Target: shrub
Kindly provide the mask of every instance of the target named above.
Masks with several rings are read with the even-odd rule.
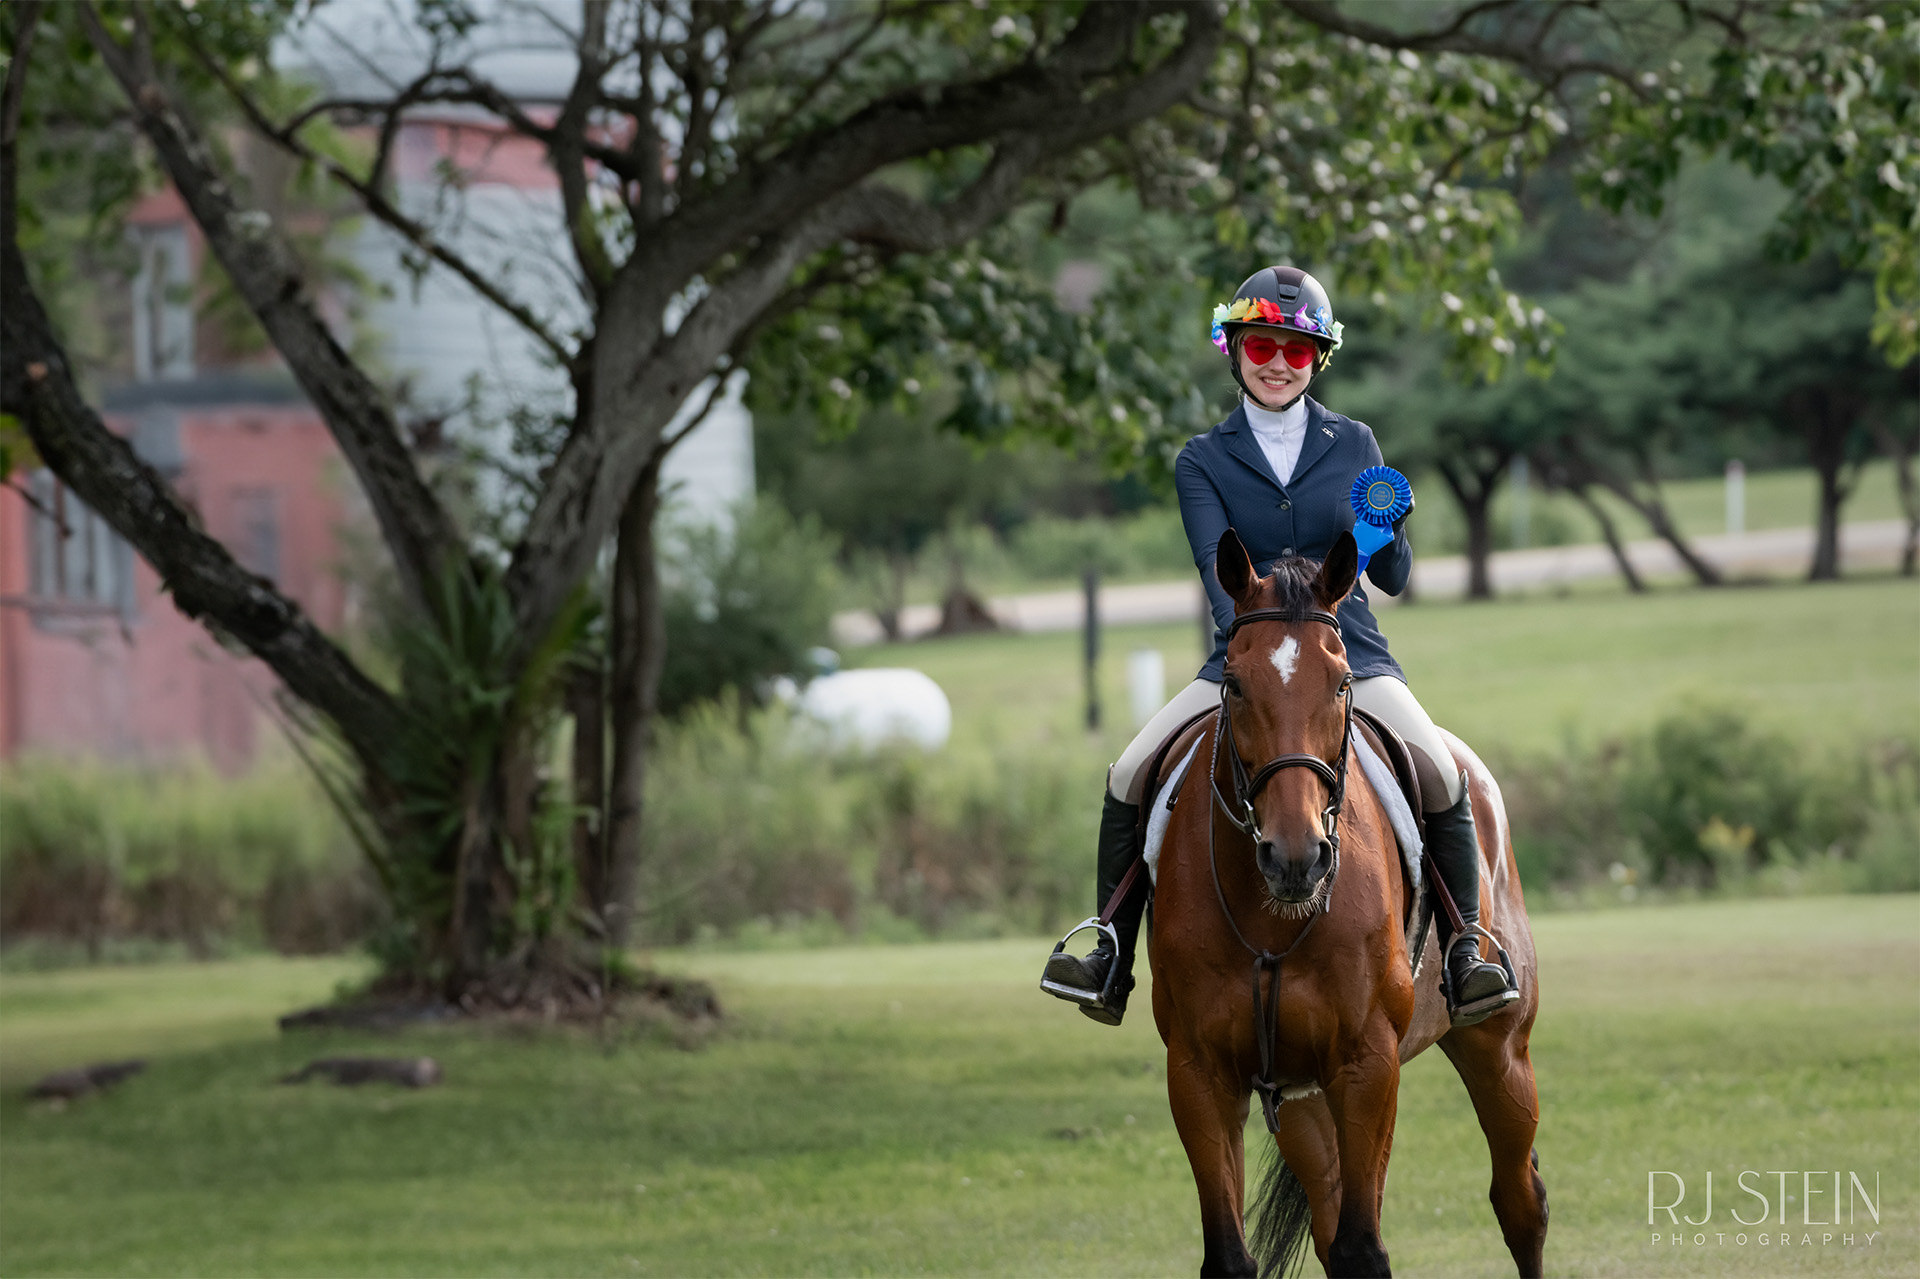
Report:
[[[1620,797],[1627,832],[1638,837],[1657,878],[1667,879],[1691,872],[1703,875],[1710,884],[1722,870],[1756,869],[1774,856],[1786,857],[1802,832],[1803,809],[1812,780],[1785,738],[1755,730],[1736,709],[1698,704],[1662,720],[1627,752]],[[1707,842],[1702,837],[1710,828],[1732,833]],[[1730,859],[1743,852],[1746,866]]]
[[[669,532],[662,564],[667,651],[660,684],[659,703],[663,715],[676,716],[731,689],[751,702],[759,699],[759,687],[771,677],[801,670],[806,649],[826,641],[834,594],[834,543],[813,520],[796,521],[775,503],[764,500],[738,511],[731,531],[710,525],[683,526]]]
[[[960,748],[925,755],[911,748],[837,757],[802,748],[780,706],[746,713],[726,699],[662,727],[649,770],[640,907],[643,936],[659,944],[721,936],[753,938],[779,931],[792,940],[1045,930],[1084,916],[1103,760],[1084,742]]]
[[[244,779],[226,779],[197,764],[158,769],[32,758],[12,762],[0,779],[0,936],[9,946],[31,938],[80,945],[95,958],[111,943],[133,941],[173,944],[201,956],[237,941],[295,951],[337,948],[364,936],[379,910],[358,853],[307,778],[290,767],[269,768]]]
[[[1895,740],[1850,750],[1809,751],[1753,723],[1734,706],[1695,704],[1637,734],[1588,748],[1572,742],[1555,756],[1503,762],[1498,768],[1522,878],[1530,888],[1577,886],[1611,880],[1629,887],[1643,875],[1656,884],[1707,889],[1896,891],[1920,887],[1920,804],[1914,744]]]

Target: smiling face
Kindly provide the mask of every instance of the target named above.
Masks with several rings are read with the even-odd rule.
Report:
[[[1284,342],[1306,341],[1296,332],[1263,327],[1257,329],[1250,326],[1237,334],[1234,347],[1242,382],[1256,400],[1264,407],[1275,410],[1285,407],[1304,393],[1312,381],[1314,370],[1313,361],[1303,368],[1294,368],[1284,352],[1277,352],[1264,363],[1256,363],[1246,349],[1245,337],[1250,332],[1262,332],[1279,338]]]

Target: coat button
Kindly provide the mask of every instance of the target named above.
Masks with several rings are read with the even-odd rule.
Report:
[[[1294,553],[1294,548],[1290,546],[1283,548],[1282,554],[1285,556],[1292,556]]]
[[[1284,511],[1290,509],[1291,504],[1289,500],[1282,500],[1279,504],[1279,509]]]

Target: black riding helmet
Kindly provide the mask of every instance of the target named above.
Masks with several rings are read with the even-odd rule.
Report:
[[[1314,367],[1316,377],[1328,367],[1333,352],[1342,344],[1343,326],[1335,320],[1327,291],[1312,275],[1294,266],[1269,266],[1249,277],[1240,287],[1231,303],[1215,307],[1211,335],[1216,346],[1228,356],[1230,373],[1243,392],[1251,396],[1240,375],[1234,340],[1239,331],[1254,325],[1298,332],[1314,340],[1321,350]]]

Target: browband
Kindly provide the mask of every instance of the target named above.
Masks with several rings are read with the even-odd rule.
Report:
[[[1259,609],[1236,616],[1226,633],[1229,643],[1242,626],[1256,622],[1269,621],[1292,622],[1320,622],[1338,629],[1338,621],[1333,613],[1321,610]]]

